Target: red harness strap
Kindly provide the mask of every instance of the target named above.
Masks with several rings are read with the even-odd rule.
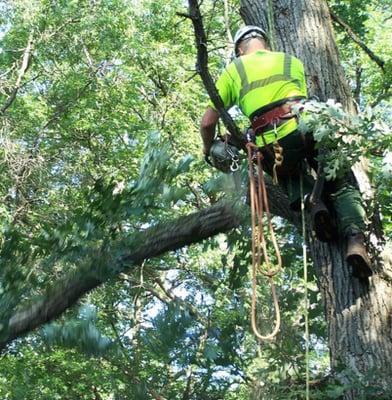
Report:
[[[258,135],[265,131],[265,127],[269,126],[273,127],[274,125],[278,126],[280,122],[296,117],[296,115],[291,112],[291,108],[293,104],[298,103],[298,101],[291,101],[279,106],[274,108],[264,113],[259,116],[253,118],[251,122],[252,128],[255,134]]]

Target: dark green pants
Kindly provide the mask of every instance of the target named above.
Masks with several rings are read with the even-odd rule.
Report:
[[[308,168],[304,168],[304,160],[306,160],[312,169],[317,170],[317,152],[312,135],[304,135],[297,130],[278,141],[283,150],[283,163],[281,167],[277,169],[279,183],[287,194],[290,202],[291,207],[295,210],[299,210],[301,201],[300,190],[300,178],[302,173],[303,179],[303,190],[304,194],[311,194],[315,182],[313,177],[307,172]],[[343,235],[352,230],[364,231],[366,214],[362,205],[362,201],[360,193],[353,185],[354,181],[352,176],[347,176],[342,179],[337,179],[332,181],[326,182],[324,189],[325,195],[324,201],[331,202],[338,222],[339,229]],[[274,161],[273,149],[271,144],[262,148],[262,152],[264,157],[263,164],[265,171],[272,176]]]

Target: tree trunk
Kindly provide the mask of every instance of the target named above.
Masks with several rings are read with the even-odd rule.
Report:
[[[367,282],[363,282],[351,276],[351,267],[345,263],[345,243],[323,244],[308,237],[311,252],[325,309],[325,315],[328,327],[331,367],[342,383],[353,383],[352,371],[356,378],[374,373],[370,379],[370,387],[379,388],[381,394],[391,381],[390,377],[392,354],[391,327],[392,299],[391,279],[387,277],[391,270],[391,254],[380,245],[372,263],[377,273]],[[354,109],[351,93],[340,63],[327,4],[324,0],[273,0],[273,11],[277,49],[295,55],[304,62],[308,83],[309,95],[316,95],[322,100],[333,98],[342,103],[346,109],[354,113]],[[268,0],[241,0],[240,12],[246,24],[258,25],[268,30],[267,18]],[[368,192],[369,186],[364,172],[357,167],[356,176],[362,192]],[[385,243],[380,235],[381,229],[378,220],[374,219],[370,227],[378,243]],[[350,389],[345,394],[345,399],[356,399],[361,391],[357,389]]]

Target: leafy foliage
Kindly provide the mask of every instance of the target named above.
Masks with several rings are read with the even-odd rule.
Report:
[[[390,129],[370,107],[364,112],[354,116],[344,112],[341,105],[330,100],[326,103],[320,103],[314,101],[306,102],[303,108],[305,115],[301,115],[300,124],[300,129],[305,133],[311,131],[320,148],[326,149],[320,161],[324,163],[324,172],[328,180],[335,179],[344,176],[355,163],[359,161],[361,157],[369,157],[383,149],[391,147]]]

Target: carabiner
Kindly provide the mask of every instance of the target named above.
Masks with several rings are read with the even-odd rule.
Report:
[[[239,168],[239,161],[237,157],[235,158],[233,158],[230,167],[231,172],[234,172],[238,170]]]

